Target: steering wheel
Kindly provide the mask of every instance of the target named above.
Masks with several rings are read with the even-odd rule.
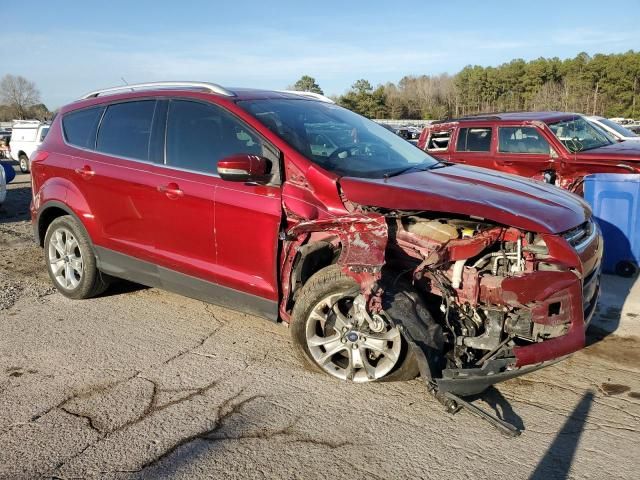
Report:
[[[355,144],[350,144],[345,146],[339,147],[330,154],[328,158],[329,160],[333,161],[339,158],[343,159],[354,155],[351,153],[354,148],[358,148],[361,146],[358,144],[353,143]],[[340,154],[347,152],[347,156],[343,157],[339,157]]]
[[[572,137],[571,140],[574,145],[575,145],[576,149],[575,151],[577,152],[582,150],[584,146],[580,141],[578,137]]]
[[[343,160],[350,157],[354,156],[352,152],[355,149],[359,149],[361,145],[353,143],[355,144],[349,144],[338,148],[331,153],[327,158],[327,162],[332,166],[336,166],[338,159]],[[348,155],[341,157],[339,156],[344,153]]]

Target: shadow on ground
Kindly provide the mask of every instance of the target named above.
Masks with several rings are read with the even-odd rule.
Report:
[[[578,445],[590,410],[594,399],[594,392],[586,392],[576,406],[560,430],[528,480],[544,480],[553,479],[562,480],[568,478]]]

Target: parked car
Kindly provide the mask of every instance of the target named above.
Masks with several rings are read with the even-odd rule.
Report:
[[[600,128],[594,126],[584,117],[578,114],[558,112],[518,112],[466,117],[454,120],[437,122],[425,128],[417,145],[427,152],[444,161],[482,167],[544,181],[581,195],[584,175],[594,173],[640,173],[640,142],[616,142]]]
[[[621,125],[606,118],[598,116],[588,116],[587,119],[614,137],[618,141],[640,141],[640,135],[638,135],[624,126]]]
[[[30,164],[32,156],[47,135],[50,125],[36,120],[28,120],[24,121],[15,121],[12,128],[11,143],[11,155],[14,160],[18,162],[22,172],[26,173],[30,171]]]
[[[7,193],[7,186],[15,177],[15,172],[13,169],[13,167],[4,162],[0,162],[0,205],[2,205],[6,199]]]
[[[638,124],[632,124],[634,125],[629,125],[625,127],[631,131],[636,134],[640,134],[640,125]]]
[[[54,286],[65,296],[80,300],[101,294],[115,276],[288,323],[295,348],[310,368],[339,379],[356,382],[410,379],[420,372],[432,393],[446,403],[445,393],[476,394],[492,384],[532,371],[582,348],[599,293],[602,239],[586,202],[552,186],[472,167],[442,163],[380,126],[316,94],[227,88],[200,82],[167,82],[135,85],[93,92],[62,108],[32,162],[33,199],[31,208],[35,237],[44,249],[46,266]],[[310,137],[321,131],[350,131],[347,136],[332,135],[332,153],[314,151]]]

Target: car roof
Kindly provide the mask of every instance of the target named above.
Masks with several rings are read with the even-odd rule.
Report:
[[[122,86],[95,91],[85,95],[76,101],[61,108],[59,113],[64,113],[88,106],[104,104],[130,99],[160,96],[189,96],[189,94],[209,95],[235,102],[247,100],[282,99],[317,101],[328,103],[335,103],[330,99],[322,95],[310,92],[298,92],[287,90],[273,90],[249,88],[229,88],[203,82],[155,82],[157,83]],[[145,88],[134,88],[139,86]]]
[[[547,123],[551,123],[568,119],[580,116],[580,114],[568,112],[547,111],[541,112],[513,112],[493,113],[472,115],[436,122],[433,124],[442,123],[450,123],[457,122],[461,123],[470,122],[495,122],[518,121],[541,121]]]

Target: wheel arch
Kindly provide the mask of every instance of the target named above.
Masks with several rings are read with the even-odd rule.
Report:
[[[38,243],[41,247],[44,247],[44,241],[47,229],[54,220],[62,216],[69,215],[75,219],[89,239],[91,238],[85,225],[80,218],[68,205],[56,200],[51,200],[44,204],[40,209],[35,220],[34,226],[36,239]]]
[[[340,242],[333,243],[328,240],[319,240],[306,243],[298,248],[293,262],[293,266],[290,277],[291,288],[291,292],[295,299],[296,292],[316,273],[323,268],[338,262],[342,247]]]

